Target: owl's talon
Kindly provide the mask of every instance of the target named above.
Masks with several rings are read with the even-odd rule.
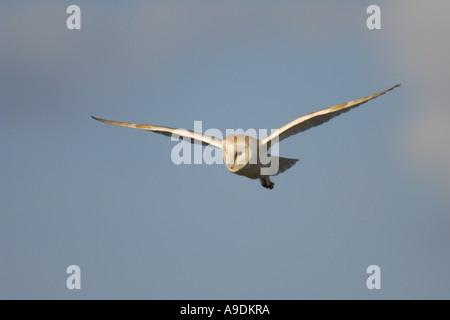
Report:
[[[272,182],[269,178],[269,177],[265,176],[267,177],[262,177],[260,178],[261,184],[264,188],[271,189],[273,189],[275,184],[275,183]]]

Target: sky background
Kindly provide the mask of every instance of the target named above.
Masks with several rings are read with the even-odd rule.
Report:
[[[450,88],[449,1],[240,1],[57,1],[1,1],[0,18],[0,299],[450,299],[450,109],[447,96]],[[142,131],[104,125],[91,119],[91,115],[115,120],[193,129],[194,120],[203,120],[203,129],[275,129],[303,114],[387,89],[399,82],[403,86],[327,123],[281,142],[281,156],[301,159],[292,169],[272,179],[276,183],[274,191],[262,188],[259,182],[228,173],[224,165],[174,165],[169,157],[176,143],[163,136]],[[81,30],[66,29],[66,8],[73,3],[81,7]],[[81,267],[81,290],[66,289],[66,268],[73,263]],[[366,289],[366,268],[373,263],[381,267],[381,290]],[[381,7],[381,30],[366,29],[367,7],[374,3]]]

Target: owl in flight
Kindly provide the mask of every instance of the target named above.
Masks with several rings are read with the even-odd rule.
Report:
[[[294,120],[286,124],[263,139],[258,139],[245,135],[241,135],[235,134],[226,136],[224,140],[185,129],[178,129],[167,127],[151,125],[130,123],[114,121],[98,118],[92,116],[93,119],[109,124],[126,127],[150,131],[168,136],[180,137],[193,143],[200,143],[222,149],[223,158],[227,168],[230,172],[247,177],[251,179],[260,179],[261,184],[264,188],[273,189],[274,183],[270,180],[270,176],[278,175],[291,167],[299,160],[274,156],[267,153],[271,146],[293,135],[324,123],[337,116],[361,105],[401,85],[398,84],[393,87],[378,93],[327,108],[301,116]],[[273,163],[277,164],[274,169]]]

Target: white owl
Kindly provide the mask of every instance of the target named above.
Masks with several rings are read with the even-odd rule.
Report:
[[[145,130],[150,131],[168,136],[173,136],[182,137],[189,140],[193,143],[195,141],[200,142],[205,145],[211,145],[222,150],[223,158],[227,168],[230,172],[247,177],[251,179],[260,179],[261,184],[264,188],[273,189],[274,183],[270,180],[270,176],[277,175],[292,167],[299,160],[280,157],[270,156],[267,152],[273,144],[281,141],[290,136],[322,124],[337,116],[392,90],[401,85],[398,84],[393,87],[375,94],[362,98],[343,103],[311,113],[301,116],[283,126],[263,139],[258,139],[245,135],[228,135],[222,140],[218,138],[206,135],[189,130],[151,125],[130,123],[114,121],[93,117],[95,120],[114,125]],[[274,171],[269,168],[271,163],[276,163],[278,167]]]

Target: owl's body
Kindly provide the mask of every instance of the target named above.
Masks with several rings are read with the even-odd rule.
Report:
[[[283,172],[292,167],[299,160],[269,155],[268,151],[273,145],[288,137],[328,121],[334,117],[348,111],[393,89],[400,85],[397,85],[391,88],[367,97],[340,104],[302,116],[290,122],[263,139],[258,139],[245,135],[229,135],[223,140],[188,130],[157,126],[130,123],[107,120],[93,117],[96,120],[110,124],[127,127],[151,131],[157,133],[169,136],[175,136],[190,139],[191,142],[196,141],[222,149],[223,159],[228,170],[232,173],[254,179],[259,178],[262,186],[269,189],[273,189],[274,184],[269,177]]]
[[[228,135],[223,141],[223,156],[226,167],[231,172],[252,179],[260,179],[262,186],[266,188],[272,189],[274,184],[269,177],[283,172],[293,166],[299,159],[292,159],[273,156],[267,153],[266,146],[259,140],[249,136],[243,135]]]

